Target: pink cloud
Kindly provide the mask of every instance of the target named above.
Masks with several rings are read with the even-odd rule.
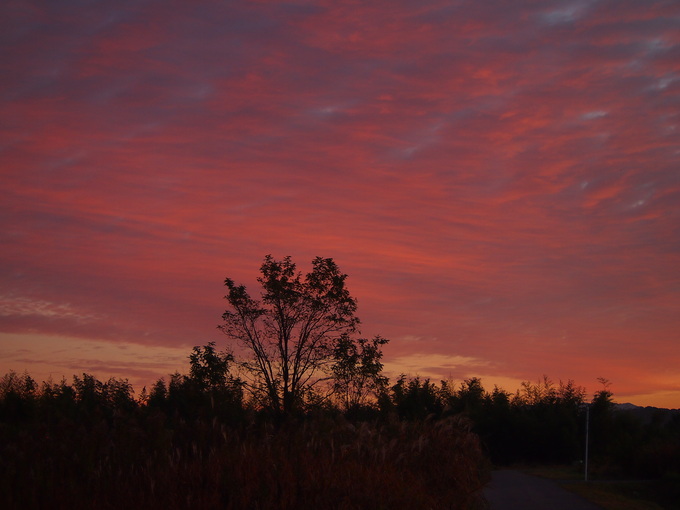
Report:
[[[256,3],[238,7],[172,5],[160,11],[150,5],[109,2],[87,12],[67,2],[59,11],[8,5],[1,26],[9,52],[0,69],[7,79],[0,88],[2,288],[13,299],[0,319],[0,331],[70,335],[84,339],[179,347],[222,338],[215,330],[224,307],[222,281],[226,275],[252,286],[263,255],[292,255],[302,268],[316,255],[332,256],[350,276],[350,289],[359,297],[364,333],[393,337],[386,354],[406,366],[409,353],[433,373],[449,370],[446,359],[482,360],[459,369],[460,376],[535,378],[544,373],[590,385],[596,376],[607,376],[629,395],[676,391],[678,278],[678,122],[677,7],[667,3],[602,2],[555,9],[531,4],[501,5],[389,2],[366,7],[326,1],[295,5]],[[661,382],[653,375],[661,370],[669,373]]]

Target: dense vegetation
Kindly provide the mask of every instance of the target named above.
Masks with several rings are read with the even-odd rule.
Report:
[[[189,375],[173,374],[167,383],[160,379],[148,394],[144,390],[137,398],[127,380],[113,379],[103,382],[88,374],[66,381],[37,383],[27,374],[8,373],[0,381],[0,508],[302,508],[480,508],[480,489],[488,479],[488,456],[496,463],[529,462],[557,463],[576,462],[583,458],[585,391],[571,382],[555,385],[545,378],[538,383],[526,383],[514,395],[498,388],[488,393],[477,378],[456,384],[402,377],[382,391],[375,401],[347,408],[329,401],[312,403],[282,421],[245,396],[238,381],[227,374],[217,381],[205,366],[205,355],[211,345],[193,350]],[[618,411],[606,386],[590,402],[592,473],[641,477],[668,476],[680,472],[680,414],[657,409],[640,418],[632,411]]]
[[[456,387],[444,381],[438,386],[427,380],[401,378],[391,389],[391,394],[382,398],[381,409],[394,408],[399,415],[412,417],[464,415],[473,423],[473,429],[480,437],[486,453],[495,464],[505,465],[519,463],[563,464],[580,465],[584,460],[586,432],[586,414],[589,413],[589,449],[590,473],[592,477],[619,477],[656,478],[680,475],[680,410],[648,408],[622,408],[614,404],[608,381],[602,379],[603,388],[588,399],[584,388],[571,381],[554,384],[547,376],[535,383],[525,381],[517,392],[511,393],[499,388],[487,393],[478,378],[467,379]]]
[[[259,508],[266,509],[323,508],[478,508],[488,469],[477,437],[470,429],[470,423],[461,416],[434,420],[400,420],[396,415],[384,420],[352,420],[330,405],[311,407],[281,422],[242,399],[239,386],[206,387],[195,375],[173,375],[167,386],[160,380],[149,394],[136,399],[126,380],[111,379],[104,383],[87,374],[68,382],[36,384],[28,375],[6,374],[0,383],[0,508]]]

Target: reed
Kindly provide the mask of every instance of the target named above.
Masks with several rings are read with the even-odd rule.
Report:
[[[3,508],[49,508],[276,509],[316,508],[321,509],[473,509],[480,506],[480,490],[486,480],[485,462],[478,441],[465,420],[455,417],[437,421],[370,423],[353,424],[340,417],[321,417],[275,426],[269,423],[235,427],[214,420],[174,421],[160,415],[139,413],[98,420],[86,424],[64,419],[54,423],[33,422],[26,428],[0,430],[2,438],[0,469],[0,497]]]

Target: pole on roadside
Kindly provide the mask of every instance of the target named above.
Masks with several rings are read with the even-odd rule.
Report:
[[[584,481],[588,483],[588,468],[589,446],[589,414],[590,406],[586,403],[586,419],[585,442],[585,449],[584,472]]]

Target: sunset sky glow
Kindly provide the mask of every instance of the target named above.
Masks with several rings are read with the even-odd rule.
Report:
[[[225,308],[223,280],[228,276],[257,294],[255,280],[264,255],[291,256],[303,273],[315,256],[332,257],[348,276],[348,289],[358,300],[362,336],[381,335],[391,340],[384,350],[387,373],[457,380],[478,375],[488,390],[497,384],[513,392],[522,380],[572,379],[594,393],[598,376],[610,379],[616,401],[680,408],[680,2],[647,0],[505,1],[442,0],[326,1],[39,1],[7,0],[0,5],[0,371],[27,371],[37,380],[87,373],[130,378],[136,390],[175,370],[187,372],[190,347],[213,341],[226,348],[228,339],[216,329]]]

